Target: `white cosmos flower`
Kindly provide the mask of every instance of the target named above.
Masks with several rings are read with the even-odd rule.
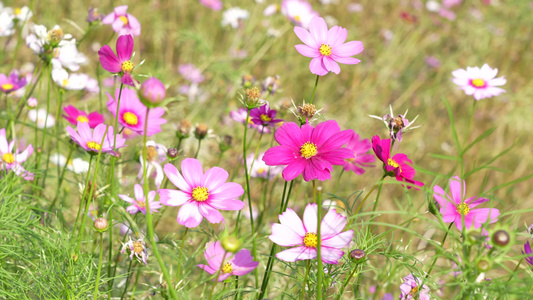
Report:
[[[41,109],[35,110],[30,110],[28,113],[28,117],[31,121],[35,123],[38,128],[49,128],[54,126],[55,124],[55,120],[54,116],[51,115],[46,113],[46,109],[42,108]]]
[[[32,11],[26,6],[25,6],[21,8],[17,8],[13,9],[13,13],[15,18],[16,19],[23,22],[29,20],[33,15]]]
[[[7,11],[3,10],[0,14],[0,37],[8,36],[12,35],[15,31],[14,28],[14,24],[13,19],[14,21],[14,16]]]
[[[74,158],[67,162],[67,161],[66,157],[60,154],[54,154],[50,156],[50,161],[55,164],[61,166],[59,167],[64,167],[66,163],[67,165],[67,170],[71,171],[77,174],[87,173],[89,168],[89,162],[82,160],[84,159],[78,158]]]
[[[246,10],[242,9],[238,7],[232,7],[223,12],[222,20],[221,23],[224,27],[228,25],[235,29],[239,27],[240,20],[241,21],[249,18],[249,12]]]
[[[63,46],[59,48],[57,53],[55,53],[55,57],[52,60],[52,64],[55,61],[59,62],[63,68],[67,68],[71,71],[78,71],[81,65],[85,65],[88,61],[87,57],[78,51],[76,44],[76,40],[74,39],[65,42]]]
[[[81,90],[85,88],[86,83],[88,79],[88,75],[84,74],[76,74],[78,73],[69,74],[65,69],[59,68],[54,68],[52,71],[52,78],[55,83],[62,88],[66,90]]]

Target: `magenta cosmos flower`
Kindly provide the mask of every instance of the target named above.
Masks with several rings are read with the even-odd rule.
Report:
[[[139,134],[144,134],[145,122],[148,122],[147,131],[147,136],[151,136],[160,132],[161,132],[161,124],[164,124],[168,121],[160,117],[165,113],[164,109],[159,107],[151,108],[148,114],[148,119],[146,119],[146,115],[147,107],[140,101],[136,92],[128,88],[124,88],[122,89],[118,118],[118,122],[123,126]],[[117,103],[116,99],[119,97],[120,89],[116,89],[114,98],[108,93],[107,93],[109,100],[107,103],[108,109],[115,117],[117,114]]]
[[[225,182],[228,178],[228,172],[221,168],[217,167],[212,168],[203,173],[202,165],[197,159],[187,158],[182,161],[181,166],[182,175],[171,163],[165,164],[164,171],[168,178],[180,190],[162,189],[159,190],[160,198],[161,203],[168,206],[182,206],[177,217],[177,222],[189,228],[197,227],[205,217],[211,223],[215,223],[224,222],[224,218],[218,210],[239,210],[243,208],[245,203],[237,199],[244,193],[242,186],[236,183],[230,182]]]
[[[403,278],[403,282],[400,286],[401,293],[400,298],[402,300],[418,299],[423,300],[430,300],[431,298],[429,294],[430,290],[425,284],[422,287],[422,279],[415,277],[411,274],[409,275]]]
[[[364,48],[362,42],[358,41],[352,41],[345,43],[347,36],[347,29],[337,26],[335,26],[328,30],[327,25],[324,18],[316,17],[311,20],[309,27],[309,32],[305,29],[301,27],[295,27],[294,31],[298,37],[305,45],[300,44],[295,46],[297,51],[304,56],[312,58],[309,66],[311,73],[322,76],[329,72],[340,73],[340,67],[337,63],[346,64],[358,64],[361,60],[351,57],[362,52]]]
[[[250,117],[247,118],[248,113],[246,108],[240,108],[236,111],[232,111],[230,112],[230,116],[233,120],[242,124],[246,123],[248,128],[252,128],[256,129],[259,133],[269,133],[272,131],[267,126],[259,125],[257,125],[253,122],[252,121]]]
[[[17,90],[25,86],[26,84],[26,78],[24,77],[19,77],[18,72],[15,70],[10,73],[9,77],[4,74],[0,74],[0,91],[1,91],[5,93],[9,93]]]
[[[121,199],[127,202],[132,204],[125,209],[131,214],[135,214],[140,211],[144,214],[146,214],[147,205],[142,186],[135,183],[134,190],[135,199],[131,198],[126,195],[118,195]],[[149,191],[148,196],[148,203],[150,208],[150,212],[157,212],[157,209],[161,208],[161,205],[159,201],[154,201],[156,195],[156,191]]]
[[[77,122],[88,123],[90,128],[94,128],[98,125],[104,123],[104,118],[101,114],[96,111],[88,114],[86,112],[78,110],[74,106],[70,105],[63,108],[66,114],[62,115],[68,122],[74,125],[77,125]]]
[[[412,184],[417,190],[416,186],[423,186],[424,184],[418,181],[415,181],[414,178],[416,172],[412,166],[412,161],[405,154],[401,153],[396,154],[391,158],[391,139],[381,140],[377,135],[372,138],[372,147],[374,152],[378,158],[382,161],[384,166],[384,170],[388,176],[394,176],[397,181],[411,183],[406,187],[410,189]]]
[[[522,253],[525,255],[529,255],[524,259],[531,265],[533,265],[533,261],[532,250],[529,241],[527,241],[525,245],[524,243],[524,250],[522,250]]]
[[[354,133],[346,145],[346,148],[354,152],[355,158],[350,158],[345,160],[343,165],[344,171],[353,171],[355,174],[360,175],[364,174],[365,170],[361,167],[372,167],[371,162],[372,164],[375,160],[373,155],[367,153],[371,148],[371,142],[367,139],[361,140],[358,134],[354,132]]]
[[[139,36],[141,33],[141,26],[138,20],[132,15],[127,13],[128,6],[126,5],[114,7],[114,12],[107,15],[102,19],[102,23],[107,25],[111,25],[114,31],[119,35],[128,35]]]
[[[200,3],[204,6],[212,10],[217,11],[221,10],[223,7],[223,3],[219,0],[200,0]]]
[[[464,222],[466,229],[470,229],[473,225],[475,229],[479,229],[484,223],[495,223],[498,219],[499,213],[499,209],[489,208],[471,209],[474,207],[482,203],[489,201],[488,199],[476,197],[465,199],[465,189],[466,191],[465,181],[460,179],[458,176],[455,176],[449,180],[449,184],[451,193],[451,198],[440,186],[434,186],[434,192],[433,196],[440,206],[440,213],[442,214],[443,222],[448,223],[455,222],[456,227],[461,231],[462,229],[462,218],[464,215]]]
[[[473,95],[475,100],[481,100],[481,99],[493,97],[505,92],[503,89],[498,87],[503,85],[506,83],[506,79],[502,77],[495,78],[498,72],[498,69],[493,69],[485,63],[481,68],[477,67],[467,67],[466,70],[462,69],[459,69],[452,72],[453,78],[453,82],[468,95]]]
[[[305,181],[317,179],[322,181],[331,179],[331,172],[333,169],[333,165],[343,165],[345,159],[354,158],[354,151],[341,147],[348,142],[353,133],[353,130],[346,130],[340,131],[340,128],[336,121],[330,120],[318,124],[315,129],[312,125],[306,124],[300,128],[297,124],[291,122],[283,124],[275,133],[275,139],[280,145],[268,149],[263,157],[263,161],[269,166],[282,165],[288,165],[282,172],[283,178],[287,181],[292,180],[303,173],[303,177]]]
[[[268,102],[266,104],[257,108],[250,110],[250,119],[255,125],[264,126],[275,126],[275,124],[284,121],[281,119],[275,119],[277,112],[276,110],[270,109]]]
[[[272,225],[272,234],[268,237],[273,243],[286,247],[298,246],[275,254],[277,258],[284,261],[291,262],[317,258],[317,251],[316,249],[318,241],[317,230],[317,204],[311,203],[306,206],[303,218],[303,222],[293,210],[289,208],[283,214],[279,215],[280,224],[276,223]],[[348,219],[334,210],[329,210],[321,222],[321,258],[324,263],[333,264],[337,264],[344,254],[341,249],[349,245],[352,240],[354,232],[353,230],[342,232]]]
[[[256,268],[259,263],[254,261],[249,250],[245,249],[240,250],[239,252],[232,257],[232,253],[226,252],[221,245],[220,241],[218,241],[208,245],[207,249],[204,251],[204,255],[209,265],[200,264],[196,265],[212,275],[220,272],[218,279],[219,282],[224,281],[232,275],[240,276],[248,274]]]
[[[5,129],[0,129],[0,171],[7,171],[12,170],[16,175],[21,177],[26,180],[33,180],[34,174],[27,171],[22,167],[22,163],[26,161],[33,152],[33,148],[31,144],[22,152],[14,149],[16,143],[15,139],[8,143]]]
[[[113,126],[106,127],[108,126],[104,124],[98,124],[92,133],[88,123],[77,121],[77,131],[69,126],[66,129],[73,141],[91,154],[96,154],[100,152],[107,153],[115,156],[118,154],[113,150],[114,136]],[[116,139],[116,149],[124,147],[125,140],[117,134]],[[107,127],[107,133],[104,139],[104,134],[106,131]]]
[[[116,46],[117,56],[108,45],[103,46],[98,52],[101,65],[108,72],[121,74],[121,83],[128,85],[133,86],[133,77],[131,76],[134,66],[131,60],[134,45],[133,36],[129,35],[122,35],[117,39]]]

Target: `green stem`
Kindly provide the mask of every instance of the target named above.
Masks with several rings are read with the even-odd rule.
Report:
[[[300,298],[300,300],[303,300],[304,298],[305,293],[305,289],[307,282],[307,280],[310,268],[310,260],[307,260],[306,272],[305,273],[304,279],[302,283],[302,288]]]
[[[317,74],[316,79],[312,95],[311,99],[309,103],[310,104],[312,104],[314,99],[318,83],[320,76],[318,75]]]
[[[318,264],[317,269],[318,267],[317,274],[317,299],[320,300],[322,299],[322,283],[324,275],[323,263],[321,257],[321,232],[322,210],[322,191],[321,187],[317,189],[316,186],[316,180],[313,180],[313,193],[314,197],[317,201],[317,242],[317,258]]]
[[[438,258],[436,255],[427,273],[425,278],[427,279],[429,277]],[[453,221],[449,226],[444,236],[442,241],[441,242],[441,246],[444,246],[444,243],[452,226],[454,223]]]
[[[212,294],[215,288],[219,278],[221,272],[224,264],[224,257],[223,257],[219,268],[216,274],[216,276],[214,280],[213,281],[212,287],[209,292],[208,295],[207,299],[210,300],[212,299]]]
[[[127,292],[129,282],[131,275],[132,274],[130,274],[133,263],[133,260],[130,260],[130,261],[127,272],[126,271],[127,277],[127,278],[123,292],[120,299],[123,300],[125,295]]]
[[[239,276],[235,276],[235,291],[234,300],[238,300],[240,295],[238,288],[239,286]]]
[[[202,139],[198,139],[198,144],[196,152],[194,158],[197,158],[200,150],[201,144]]]
[[[86,193],[88,186],[90,176],[91,172],[93,157],[95,156],[91,155],[90,157],[89,164],[89,168],[86,177],[83,194],[82,195],[82,199],[81,197],[79,207],[75,223],[73,228],[73,232],[76,230],[80,215],[83,207],[84,201],[86,201]]]
[[[171,278],[162,258],[158,250],[156,242],[154,238],[153,217],[149,206],[148,195],[149,189],[147,175],[147,164],[145,163],[143,166],[144,193],[146,206],[146,219],[149,239],[152,246],[152,248],[162,272],[172,299],[177,300],[178,298],[172,282]],[[143,160],[146,162],[147,160],[147,136],[148,116],[150,109],[147,107],[146,112],[145,124],[143,136]],[[117,109],[117,115],[118,113],[118,107]]]
[[[65,173],[69,162],[72,156],[74,149],[74,147],[70,147],[69,153],[66,161],[65,165],[64,165],[59,177],[58,184],[56,191],[56,194],[54,199],[50,205],[48,209],[50,211],[54,208],[55,204],[58,199],[60,191],[61,186],[63,182],[64,176],[65,178]]]
[[[333,194],[336,194],[339,184],[341,180],[342,175],[343,175],[345,170],[343,168],[340,173],[336,184],[334,190]]]
[[[102,261],[103,253],[103,235],[104,234],[100,233],[100,243],[99,260],[97,273],[97,277],[95,283],[94,299],[98,299],[98,293],[100,278]]]
[[[521,264],[523,260],[523,257],[516,266],[510,277],[508,278],[507,282],[509,282],[514,276],[515,273],[516,275],[516,272]]]
[[[353,277],[356,272],[358,268],[358,265],[356,265],[350,274],[344,282],[337,297],[337,300],[340,300],[344,292],[346,287],[349,283]]]
[[[378,204],[379,200],[383,185],[383,177],[379,184],[377,195],[375,200],[372,212],[375,212]]]
[[[178,264],[177,269],[176,276],[178,280],[176,281],[179,281],[180,272],[181,262],[182,253],[184,252],[184,247],[185,241],[189,228],[186,228],[185,232],[182,239],[182,243],[178,259]]]
[[[141,265],[139,265],[135,279],[135,281],[133,287],[132,294],[130,300],[134,300],[133,299],[136,289],[139,277],[141,273],[140,270],[141,272],[140,268],[141,270]]]

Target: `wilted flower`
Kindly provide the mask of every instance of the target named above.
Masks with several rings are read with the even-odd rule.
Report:
[[[209,265],[196,265],[212,275],[220,273],[216,280],[220,282],[228,278],[232,275],[240,276],[248,274],[256,268],[259,263],[254,261],[249,250],[243,249],[233,256],[233,254],[224,250],[221,245],[220,241],[209,244],[204,252],[204,255]]]
[[[122,248],[121,253],[126,253],[124,252],[129,251],[130,255],[130,259],[133,260],[133,256],[134,256],[140,261],[147,265],[148,254],[147,250],[146,245],[142,238],[135,241],[131,240],[124,244]]]
[[[484,64],[481,68],[477,67],[467,67],[465,71],[464,69],[459,69],[452,72],[453,78],[453,82],[468,95],[473,95],[475,100],[479,100],[499,95],[506,91],[498,87],[503,85],[506,83],[506,79],[502,76],[502,77],[495,78],[498,72],[498,69],[492,69],[488,64]]]
[[[423,300],[430,300],[431,298],[429,294],[430,290],[426,285],[420,286],[422,283],[422,279],[415,277],[410,273],[409,275],[403,278],[403,282],[400,286],[401,293],[400,298],[402,300],[418,299]]]
[[[141,33],[141,26],[138,20],[133,16],[127,12],[128,6],[126,5],[114,7],[114,12],[109,14],[102,19],[102,23],[107,25],[111,25],[114,31],[119,35],[128,35],[139,36]]]
[[[145,215],[147,210],[147,205],[146,200],[142,186],[138,184],[135,184],[134,189],[135,199],[131,198],[126,195],[118,195],[118,197],[127,202],[132,204],[125,209],[131,214],[135,214],[140,211]],[[158,211],[156,210],[162,207],[159,201],[154,201],[156,195],[156,191],[148,191],[148,202],[151,214]]]
[[[382,121],[389,130],[389,134],[392,140],[401,142],[403,133],[420,127],[420,125],[413,127],[413,125],[417,119],[418,115],[410,122],[407,118],[408,109],[404,114],[400,114],[395,117],[391,106],[389,106],[390,110],[390,114],[388,114],[382,117],[377,116],[373,115],[368,115],[371,117]]]
[[[88,11],[88,16],[86,20],[89,24],[90,23],[97,21],[101,21],[102,20],[104,16],[103,15],[99,13],[97,8],[90,7]]]

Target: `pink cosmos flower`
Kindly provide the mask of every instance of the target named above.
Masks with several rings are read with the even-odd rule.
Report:
[[[175,166],[169,163],[165,165],[164,171],[168,178],[180,190],[162,189],[159,190],[160,198],[161,203],[168,206],[182,206],[177,217],[177,222],[189,228],[197,227],[205,217],[211,223],[215,223],[224,222],[224,218],[218,210],[240,210],[245,206],[244,202],[237,199],[244,193],[242,186],[236,183],[226,181],[229,175],[224,169],[218,167],[214,167],[203,173],[202,165],[197,159],[187,158],[182,161],[181,166],[182,176]]]
[[[137,94],[134,90],[127,88],[122,89],[119,111],[119,123],[126,128],[128,128],[137,133],[143,135],[144,133],[145,122],[148,122],[147,131],[147,136],[151,136],[157,133],[161,132],[161,124],[164,124],[168,121],[160,117],[166,112],[163,108],[158,107],[150,109],[148,116],[148,120],[146,120],[146,112],[147,108],[139,99]],[[108,93],[107,93],[109,100],[107,103],[108,109],[115,117],[116,116],[117,110],[117,101],[120,93],[120,89],[116,89],[114,98]]]
[[[525,255],[529,255],[524,259],[531,265],[533,265],[533,256],[531,256],[532,252],[532,250],[529,241],[527,241],[525,245],[524,243],[524,250],[522,250],[522,253]]]
[[[306,124],[300,128],[297,124],[291,122],[283,124],[275,133],[275,139],[281,145],[270,148],[266,152],[262,160],[269,166],[282,165],[287,165],[282,174],[284,179],[288,181],[292,180],[302,174],[305,181],[317,179],[322,181],[331,179],[331,172],[333,169],[333,165],[343,165],[345,159],[354,158],[354,151],[341,147],[347,143],[353,134],[353,130],[346,130],[340,131],[340,128],[336,121],[330,120],[318,124],[315,129],[312,125]]]
[[[240,276],[248,274],[256,268],[259,263],[254,261],[249,250],[245,249],[240,250],[239,252],[232,257],[232,253],[226,252],[221,245],[220,240],[209,244],[204,252],[204,255],[209,265],[198,264],[200,265],[196,265],[210,274],[216,274],[220,272],[218,279],[219,282],[224,281],[232,275]]]
[[[230,112],[230,116],[233,120],[242,124],[243,124],[247,123],[248,128],[252,128],[256,129],[259,133],[263,132],[263,134],[268,133],[272,132],[271,131],[267,126],[259,125],[254,124],[249,116],[247,120],[247,109],[243,108],[240,108],[236,111],[232,111]]]
[[[223,3],[219,0],[200,0],[200,2],[202,5],[215,11],[218,11],[222,9],[223,7]]]
[[[115,7],[114,12],[107,15],[102,19],[102,23],[106,25],[111,25],[114,31],[119,35],[127,35],[140,36],[141,32],[141,26],[138,20],[132,15],[127,13],[128,6],[126,5]]]
[[[371,162],[372,164],[375,160],[373,155],[367,153],[371,148],[371,142],[367,139],[361,140],[358,134],[354,132],[353,136],[349,140],[346,145],[346,148],[354,152],[355,158],[350,158],[345,160],[343,164],[344,171],[353,171],[355,174],[360,175],[364,174],[365,170],[361,167],[372,167]]]
[[[283,0],[281,4],[281,10],[282,14],[288,18],[294,24],[305,28],[309,28],[309,25],[314,17],[319,17],[319,14],[313,10],[311,5],[307,1],[301,0]]]
[[[179,65],[178,70],[181,76],[188,80],[192,83],[200,83],[204,81],[204,77],[201,72],[201,70],[197,68],[192,64],[181,64],[183,65]]]
[[[147,207],[143,189],[141,185],[135,184],[134,188],[135,200],[126,195],[118,195],[121,199],[127,202],[132,204],[125,209],[131,214],[135,214],[139,211],[146,215],[146,209]],[[152,213],[158,211],[156,210],[162,207],[159,201],[154,201],[156,195],[156,191],[149,191],[148,196],[149,206]]]
[[[345,43],[347,36],[347,29],[337,26],[335,26],[328,30],[327,24],[323,18],[316,17],[311,20],[309,33],[305,28],[295,26],[294,31],[298,37],[305,45],[301,44],[295,46],[296,50],[304,56],[312,58],[309,66],[311,73],[322,76],[329,72],[340,73],[340,67],[337,63],[346,64],[358,64],[361,60],[351,57],[362,52],[364,48],[362,42],[358,41],[352,41]]]
[[[147,151],[147,170],[146,168],[147,177],[150,177],[153,171],[155,170],[155,178],[154,182],[158,189],[159,188],[164,178],[163,168],[161,167],[161,163],[167,159],[166,155],[168,150],[164,145],[156,143],[155,141],[146,141]],[[139,159],[141,166],[137,178],[141,180],[141,184],[143,181],[144,160],[142,155],[140,155]]]
[[[15,139],[8,143],[5,129],[0,129],[0,171],[6,171],[12,170],[16,175],[21,177],[26,180],[33,180],[35,175],[27,171],[22,167],[22,163],[26,161],[33,152],[33,148],[31,144],[22,152],[18,152],[19,149],[15,150],[14,149],[16,143]]]
[[[74,106],[70,105],[63,108],[66,114],[62,115],[68,122],[74,125],[77,125],[77,122],[88,123],[90,128],[94,128],[98,125],[104,122],[104,118],[101,114],[96,111],[92,112],[88,114],[86,112],[78,110]]]
[[[272,225],[272,234],[268,237],[273,243],[286,247],[298,246],[275,254],[277,258],[284,261],[291,262],[317,258],[317,251],[316,249],[318,240],[317,231],[317,204],[311,203],[306,206],[303,218],[304,223],[290,207],[283,214],[279,215],[280,224],[276,223]],[[354,231],[350,230],[342,232],[348,219],[334,210],[330,210],[321,221],[321,258],[324,263],[333,264],[337,264],[344,254],[341,249],[349,245],[353,237]]]
[[[18,72],[19,71],[13,70],[8,77],[4,74],[0,74],[0,91],[4,92],[5,93],[9,93],[17,90],[25,86],[26,84],[26,80],[25,76],[19,77]]]
[[[391,139],[381,140],[377,135],[372,138],[372,147],[374,152],[378,158],[382,161],[384,166],[384,170],[388,176],[395,176],[397,181],[411,183],[406,188],[410,189],[412,184],[417,190],[416,186],[423,186],[424,184],[420,182],[413,180],[416,172],[412,166],[412,161],[405,154],[401,153],[395,154],[392,158],[390,153],[391,149]]]
[[[66,129],[73,141],[91,154],[96,154],[100,152],[107,153],[116,156],[117,152],[113,150],[114,136],[113,126],[106,127],[108,126],[104,124],[98,124],[92,133],[88,123],[77,121],[77,131],[69,126]],[[116,140],[116,150],[125,146],[125,139],[117,135]],[[104,134],[106,131],[107,127],[107,133],[104,139]]]
[[[255,125],[264,126],[275,126],[275,124],[284,121],[281,119],[275,119],[277,112],[276,110],[270,109],[268,102],[266,104],[254,109],[250,110],[250,119]]]
[[[128,34],[129,35],[122,35],[117,39],[116,46],[117,56],[108,45],[103,46],[98,52],[101,65],[107,71],[114,73],[119,73],[121,76],[121,82],[127,85],[134,86],[133,81],[134,79],[131,74],[134,68],[131,58],[133,53],[134,42],[132,36]]]
[[[506,80],[503,76],[501,77],[495,78],[499,69],[492,69],[488,64],[484,64],[481,68],[477,67],[467,67],[467,70],[459,69],[452,72],[453,77],[452,81],[468,95],[473,95],[475,100],[480,100],[482,99],[500,95],[502,93],[506,93],[504,89],[497,87],[506,84]]]
[[[256,178],[261,178],[270,180],[283,171],[283,166],[274,166],[276,167],[267,166],[263,160],[264,153],[259,153],[254,161],[254,153],[247,156],[247,163],[249,172],[251,177]],[[253,166],[252,164],[253,161]]]
[[[422,281],[420,278],[414,277],[411,273],[409,275],[403,278],[403,282],[400,286],[401,293],[400,298],[402,300],[418,299],[423,300],[430,300],[431,298],[429,294],[430,290],[425,284],[421,287]]]
[[[451,193],[451,198],[440,186],[434,186],[434,198],[440,205],[440,213],[442,214],[443,222],[448,223],[455,222],[456,227],[461,231],[462,229],[462,216],[464,216],[464,222],[466,229],[470,229],[473,225],[475,229],[479,229],[484,223],[495,223],[498,219],[499,214],[500,214],[498,209],[491,208],[471,209],[474,207],[484,202],[490,201],[488,199],[476,197],[465,199],[465,189],[466,191],[465,181],[460,179],[458,176],[455,176],[449,180],[449,184]]]

